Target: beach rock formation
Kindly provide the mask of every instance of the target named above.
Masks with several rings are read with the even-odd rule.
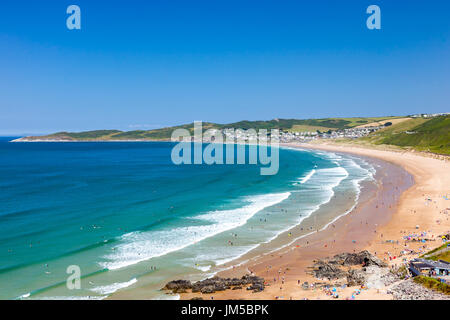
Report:
[[[165,290],[169,290],[175,293],[181,293],[188,292],[185,290],[192,290],[192,292],[200,292],[205,294],[209,294],[218,291],[223,291],[231,288],[236,289],[234,288],[250,285],[246,290],[251,290],[255,292],[263,291],[265,286],[264,285],[264,279],[256,276],[245,275],[241,278],[227,278],[215,277],[207,279],[193,283],[187,280],[176,280],[168,282],[162,289]]]
[[[364,269],[355,269],[353,270],[349,270],[347,276],[347,285],[350,286],[363,285],[366,283],[368,276]]]
[[[361,285],[369,283],[377,286],[388,280],[388,273],[387,264],[376,257],[366,250],[356,253],[342,253],[326,259],[316,261],[312,268],[312,273],[316,278],[334,280],[334,279],[347,278],[347,284],[350,286]],[[350,269],[354,266],[362,266],[362,269]]]
[[[352,266],[356,265],[369,266],[375,265],[379,267],[387,267],[387,264],[380,260],[380,259],[373,255],[369,251],[365,250],[358,253],[344,253],[335,255],[334,257],[327,260],[329,263],[342,265],[343,266]]]
[[[346,273],[333,263],[331,263],[324,261],[319,260],[314,264],[312,273],[316,278],[323,279],[328,279],[330,280],[342,278],[346,276]]]
[[[192,287],[192,285],[191,281],[187,280],[175,280],[168,283],[167,283],[163,289],[167,290],[171,290],[174,293],[182,293],[186,292],[187,289],[191,289]]]
[[[369,288],[373,288],[380,289],[385,287],[400,280],[400,277],[396,274],[390,271],[389,268],[384,268],[373,265],[372,266],[364,267],[360,269],[352,269],[348,271],[347,278],[347,285],[350,286],[360,285],[364,285]]]

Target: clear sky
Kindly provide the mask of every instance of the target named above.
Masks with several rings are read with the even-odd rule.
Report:
[[[426,112],[448,112],[450,97],[450,1],[374,1],[357,0],[327,1],[321,0],[269,1],[221,0],[95,1],[71,0],[45,1],[1,0],[0,6],[0,134],[45,133],[66,130],[114,129],[129,130],[154,128],[191,122],[197,120],[225,123],[242,120],[266,120],[276,118],[305,118],[398,115]],[[66,7],[76,3],[81,9],[81,30],[68,30],[66,26]],[[369,30],[366,26],[366,7],[376,3],[381,9],[381,30]]]

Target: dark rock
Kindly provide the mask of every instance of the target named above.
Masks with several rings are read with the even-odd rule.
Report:
[[[205,286],[200,289],[200,292],[204,294],[214,293],[216,291],[214,286],[210,285],[209,286]]]
[[[357,253],[342,253],[336,255],[331,258],[327,258],[323,260],[316,261],[313,267],[313,275],[318,278],[333,280],[347,277],[348,285],[363,284],[367,277],[364,270],[360,270],[345,272],[340,267],[347,267],[359,265],[365,268],[373,266],[385,268],[388,265],[366,250]]]
[[[175,280],[167,283],[163,289],[166,290],[179,290],[184,289],[184,290],[193,288],[192,287],[192,285],[191,281],[187,280]]]
[[[255,290],[260,291],[264,290],[264,279],[260,277],[254,276],[246,275],[241,278],[225,278],[215,277],[199,281],[193,284],[189,281],[183,280],[177,280],[167,283],[163,289],[169,290],[180,293],[187,289],[192,289],[192,292],[213,293],[217,291],[223,291],[231,288],[232,287],[241,287],[249,284],[254,287],[250,290]]]
[[[323,261],[319,261],[314,264],[313,268],[313,273],[316,278],[325,279],[325,278],[330,280],[345,277],[346,273],[334,264]]]
[[[260,292],[264,290],[264,283],[256,282],[254,283],[246,289],[248,290],[252,290],[254,292]]]
[[[368,266],[375,265],[381,267],[385,267],[388,265],[382,261],[372,254],[366,250],[356,253],[344,253],[336,255],[332,258],[328,259],[328,263],[341,265],[346,266],[352,266],[357,265]]]
[[[365,283],[367,279],[367,275],[364,268],[362,269],[349,270],[349,271],[347,275],[347,285],[350,286],[361,285],[365,284]]]

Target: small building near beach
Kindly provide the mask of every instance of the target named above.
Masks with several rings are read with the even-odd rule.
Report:
[[[411,260],[409,266],[410,271],[412,272],[415,277],[420,275],[427,276],[446,276],[450,275],[450,263],[443,260],[435,261],[417,258],[418,259]]]

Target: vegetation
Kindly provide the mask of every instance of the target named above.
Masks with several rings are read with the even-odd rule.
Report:
[[[88,131],[76,133],[64,132],[60,132],[45,136],[45,138],[52,139],[56,139],[77,140],[98,140],[102,139],[106,140],[107,139],[113,135],[122,132],[118,130],[96,130],[94,131]]]
[[[437,247],[427,252],[421,256],[419,257],[422,257],[427,256],[436,252],[447,247],[447,244],[445,243],[443,244],[439,247]]]
[[[448,246],[450,243],[444,243],[443,245],[432,250],[428,252],[421,256],[421,258],[424,258],[429,259],[434,261],[443,260],[449,262],[450,262],[450,249]]]
[[[335,118],[313,119],[277,119],[266,121],[248,121],[246,120],[238,122],[226,124],[220,124],[203,122],[203,131],[212,128],[221,129],[225,128],[246,129],[252,128],[256,130],[263,129],[278,129],[286,131],[318,131],[325,132],[330,130],[345,129],[354,127],[363,124],[367,124],[383,120],[399,118],[397,117],[372,117],[370,118]],[[78,133],[60,132],[39,138],[78,140],[140,140],[138,139],[147,140],[151,139],[158,140],[170,139],[173,130],[178,129],[186,129],[193,135],[193,123],[189,124],[152,130],[138,130],[125,132],[117,130],[101,130],[82,132]]]
[[[374,144],[382,144],[393,145],[401,147],[410,147],[422,151],[427,151],[440,154],[450,154],[450,116],[446,115],[429,119],[423,118],[414,118],[382,129],[361,139]]]
[[[442,292],[446,294],[450,295],[450,285],[449,285],[434,278],[423,276],[418,276],[413,278],[415,282],[424,286],[431,289]]]
[[[445,261],[450,262],[450,250],[447,250],[447,251],[439,253],[440,254],[430,256],[428,259],[436,261],[441,260]]]

